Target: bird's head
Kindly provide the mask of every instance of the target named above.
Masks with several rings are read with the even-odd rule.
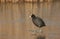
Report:
[[[35,18],[36,17],[33,13],[30,17],[29,15],[30,18]]]
[[[35,15],[33,14],[30,16],[33,18],[35,18]]]

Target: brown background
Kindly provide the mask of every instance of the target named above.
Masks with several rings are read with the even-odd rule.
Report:
[[[45,3],[36,4],[38,3],[31,4],[33,3],[28,3],[14,4],[10,3],[4,4],[0,4],[0,39],[36,39],[36,37],[41,33],[37,33],[30,31],[33,30],[37,30],[38,28],[32,23],[31,18],[28,17],[33,13],[37,16],[41,17],[45,22],[46,23],[46,27],[41,28],[43,31],[42,35],[46,37],[46,39],[60,39],[60,2],[56,2],[52,3],[53,2],[49,3],[43,2]],[[33,35],[34,33],[38,35]]]

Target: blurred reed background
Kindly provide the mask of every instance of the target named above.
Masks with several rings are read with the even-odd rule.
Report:
[[[14,3],[25,2],[23,1],[28,2],[37,2],[38,0],[0,0],[0,3],[8,3],[6,2],[10,3]],[[39,0],[41,2],[50,2],[54,0],[52,0]]]

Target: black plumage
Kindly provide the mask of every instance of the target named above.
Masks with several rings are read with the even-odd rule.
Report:
[[[43,20],[44,19],[40,19],[42,18],[35,16],[33,13],[31,16],[33,22],[36,26],[40,28],[45,26],[45,24]]]

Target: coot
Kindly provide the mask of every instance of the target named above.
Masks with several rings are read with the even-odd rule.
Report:
[[[36,26],[40,28],[46,26],[45,23],[42,18],[39,17],[34,15],[34,14],[31,15],[32,21],[34,24]]]

